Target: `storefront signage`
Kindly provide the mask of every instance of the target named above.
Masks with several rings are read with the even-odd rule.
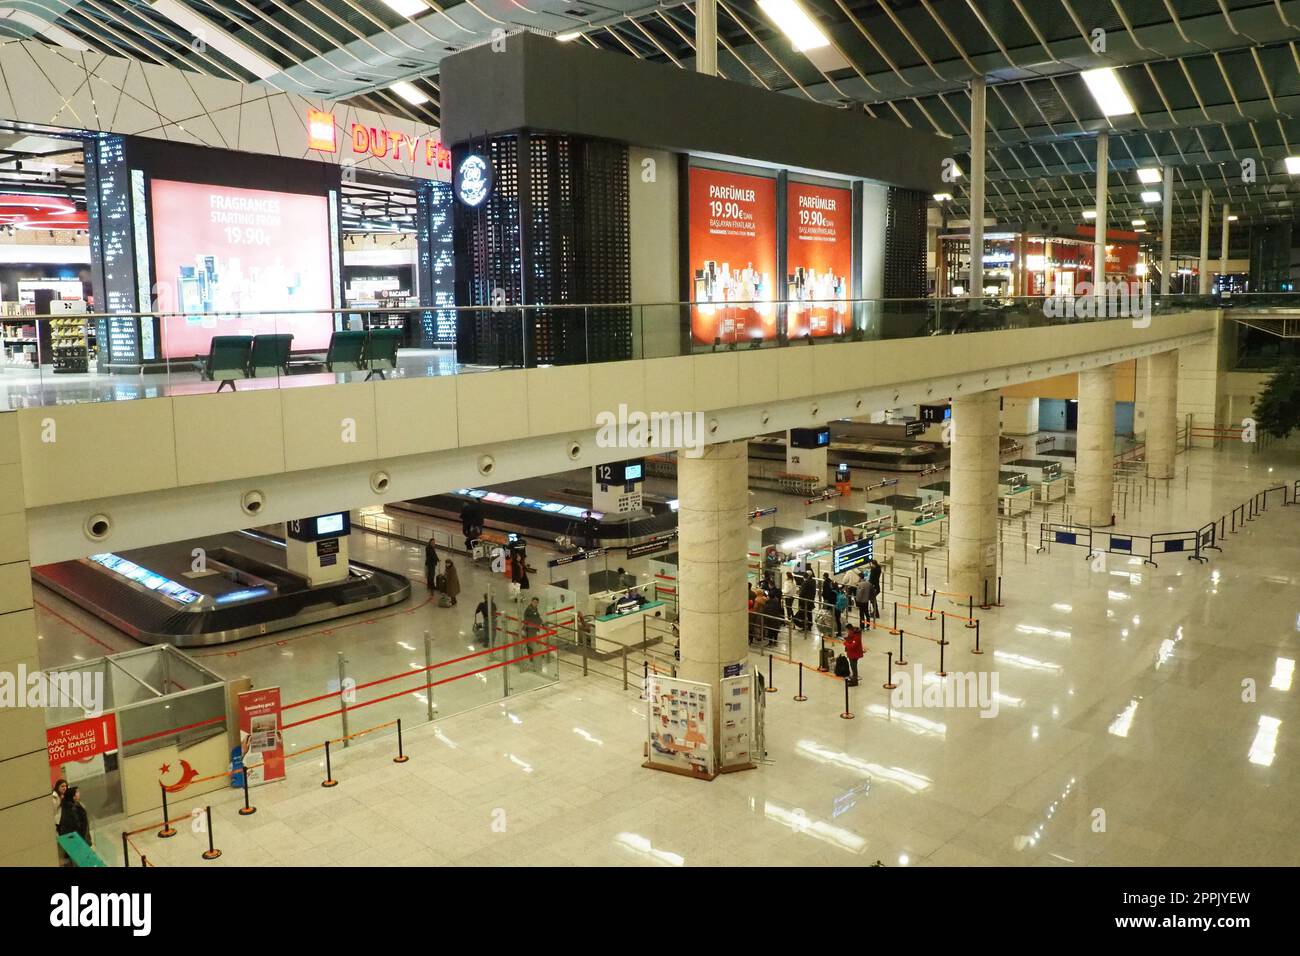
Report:
[[[352,154],[377,158],[408,161],[412,164],[451,171],[451,152],[435,136],[412,136],[405,132],[353,122],[347,143]],[[334,113],[308,108],[307,115],[308,149],[336,154],[339,150]]]
[[[461,161],[454,178],[454,186],[457,197],[463,204],[472,207],[478,207],[489,195],[493,184],[493,169],[487,158],[478,154],[470,154]]]
[[[113,751],[118,748],[116,734],[116,717],[110,714],[86,719],[47,730],[47,750],[49,765],[54,768],[70,762],[84,760],[97,755]]]

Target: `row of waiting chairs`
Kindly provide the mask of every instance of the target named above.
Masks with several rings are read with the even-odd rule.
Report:
[[[218,393],[228,384],[235,391],[235,380],[270,375],[288,375],[293,334],[278,334],[213,336],[209,354],[202,367],[203,379],[210,381],[219,381]],[[368,331],[335,331],[332,335],[324,363],[328,372],[367,371],[366,381],[375,375],[384,378],[385,371],[396,369],[397,351],[403,337],[402,329],[376,329]]]

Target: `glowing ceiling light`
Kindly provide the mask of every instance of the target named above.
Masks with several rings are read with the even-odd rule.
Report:
[[[1086,220],[1095,220],[1097,215],[1095,210],[1084,210],[1082,213],[1082,217]]]
[[[390,89],[401,97],[405,101],[413,105],[420,105],[429,101],[429,97],[422,92],[411,83],[407,81],[400,81],[391,85]]]
[[[582,35],[580,31],[573,31],[555,35],[558,42],[569,42],[578,38]]]
[[[1113,67],[1082,71],[1081,76],[1104,116],[1130,115],[1136,111]]]
[[[402,16],[413,18],[428,10],[428,6],[421,0],[382,0],[382,2],[395,12]]]
[[[1143,202],[1147,204],[1153,204],[1161,202],[1161,193],[1157,191],[1142,191],[1140,195]]]
[[[1287,173],[1291,175],[1300,175],[1300,156],[1290,156],[1285,158],[1284,162]]]
[[[943,192],[933,194],[933,199],[938,202],[945,202],[950,201],[954,198],[952,194]]]
[[[1144,184],[1152,184],[1160,182],[1162,177],[1161,169],[1156,168],[1141,168],[1136,171],[1140,182]]]
[[[830,42],[828,37],[795,0],[759,0],[759,6],[767,16],[792,42],[795,49],[801,52],[828,46]]]

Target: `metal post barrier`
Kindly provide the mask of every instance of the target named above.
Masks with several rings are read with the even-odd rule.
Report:
[[[325,745],[326,773],[326,778],[321,784],[322,787],[330,788],[336,786],[339,781],[332,779],[332,767],[331,758],[330,741],[326,740]]]
[[[824,635],[819,635],[819,647],[818,668],[819,672],[829,672],[829,667],[825,665],[825,659],[826,655],[824,654],[825,646],[825,640]]]
[[[643,687],[648,686],[649,664],[648,657],[643,663]]]
[[[340,709],[343,743],[346,749],[348,745],[349,730],[348,725],[347,696],[346,683],[346,662],[343,652],[339,651],[337,655],[340,704]]]
[[[843,679],[844,689],[844,710],[840,716],[843,719],[853,719],[855,715],[849,710],[849,678]]]
[[[981,606],[982,611],[990,608],[988,601],[988,579],[983,579],[983,600]],[[971,613],[971,617],[973,617],[973,613]]]
[[[122,839],[123,865],[124,867],[129,868],[129,839],[127,831],[123,831],[121,835]]]
[[[241,776],[244,802],[244,806],[238,810],[238,814],[246,816],[255,813],[257,809],[250,805],[249,782],[248,783],[249,773],[246,767],[241,771]]]
[[[206,820],[208,839],[208,849],[202,853],[202,859],[209,861],[219,858],[222,854],[220,850],[215,849],[212,823],[211,810],[210,805],[205,807]]]
[[[904,656],[904,631],[898,631],[899,643],[899,648],[897,662],[900,666],[906,666],[907,662]]]
[[[906,605],[908,609],[908,614],[910,615],[912,595],[911,579],[910,576],[907,580],[907,596]]]
[[[409,757],[404,754],[403,745],[402,724],[401,717],[396,720],[397,730],[398,755],[393,758],[393,762],[400,764],[409,761]]]
[[[975,628],[976,632],[975,637],[975,646],[972,653],[977,654],[982,654],[983,652],[980,648],[980,631],[979,622],[977,619],[975,623],[976,624]]]
[[[775,693],[778,689],[773,683],[773,657],[769,652],[768,657],[768,678],[767,685],[765,689],[767,693]]]
[[[883,687],[885,689],[891,690],[896,688],[897,685],[893,682],[892,675],[892,665],[893,663],[891,651],[887,651],[887,680]]]
[[[808,700],[803,693],[803,662],[798,662],[798,693],[792,698],[796,701],[800,702]]]
[[[938,674],[941,677],[947,677],[944,667],[944,649],[946,645],[945,641],[939,642],[940,652],[940,662]]]
[[[898,603],[895,599],[893,613],[893,626],[891,629],[891,633],[898,633]]]
[[[629,686],[628,681],[628,672],[627,645],[623,645],[621,654],[622,660],[622,675],[623,689],[627,690]],[[503,669],[508,670],[508,665]]]
[[[425,674],[426,682],[429,682],[432,671],[432,641],[430,631],[424,630],[424,643],[426,667]],[[434,718],[434,708],[432,687],[426,687],[426,720],[431,722]],[[485,622],[485,634],[488,626]]]
[[[997,598],[995,606],[1000,607],[1004,606],[1002,600],[1002,577],[1000,574],[997,578]]]
[[[923,588],[921,593],[922,597],[929,593],[928,588],[928,568],[922,568],[923,584]]]
[[[169,838],[175,836],[178,831],[170,825],[167,795],[167,791],[164,785],[160,782],[160,790],[162,797],[163,827],[156,835],[160,838]]]
[[[930,621],[934,620],[935,616],[934,612],[935,608],[935,601],[937,596],[937,592],[930,592],[931,600],[930,608],[925,620]]]
[[[964,627],[969,628],[974,628],[975,626],[973,614],[973,598],[970,598],[968,602],[968,620]],[[987,600],[987,578],[984,582],[985,596]],[[982,609],[987,609],[987,604],[982,605]]]
[[[949,642],[946,641],[946,613],[941,612],[940,616],[941,628],[941,634],[940,645],[945,645]]]

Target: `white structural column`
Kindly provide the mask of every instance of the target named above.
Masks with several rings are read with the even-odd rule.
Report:
[[[1201,222],[1201,231],[1198,270],[1199,274],[1198,290],[1201,295],[1209,293],[1209,248],[1211,191],[1206,187],[1202,193]]]
[[[696,72],[717,76],[717,0],[696,0]]]
[[[1172,264],[1172,225],[1173,203],[1173,185],[1174,169],[1172,165],[1166,165],[1164,169],[1162,201],[1162,240],[1160,284],[1159,291],[1162,296],[1169,295]]]
[[[58,865],[49,794],[50,786],[44,708],[26,706],[0,706],[0,867]],[[20,664],[29,675],[40,668],[32,593],[19,440],[16,413],[0,413],[0,669],[10,682],[17,682]],[[15,685],[21,701],[28,687],[23,682]]]
[[[708,445],[699,458],[678,454],[678,523],[680,610],[680,678],[707,683],[716,690],[725,664],[743,663],[748,659],[747,609],[748,445],[743,442]]]
[[[1225,203],[1222,208],[1220,263],[1219,272],[1221,276],[1226,276],[1228,269],[1229,247],[1229,231],[1230,225],[1229,221],[1230,209],[1229,204]]]
[[[971,108],[971,163],[969,188],[971,235],[970,296],[975,297],[982,295],[984,285],[983,274],[984,224],[985,207],[986,111],[986,81],[982,77],[970,80]]]
[[[1076,519],[1079,523],[1107,527],[1112,521],[1113,474],[1115,407],[1115,366],[1105,366],[1101,368],[1081,371],[1078,376],[1078,422],[1076,472]]]
[[[1169,479],[1173,477],[1176,451],[1178,356],[1176,349],[1151,355],[1146,360],[1146,390],[1147,408],[1146,449],[1145,455],[1147,478]]]
[[[1108,133],[1104,132],[1098,133],[1096,163],[1096,173],[1094,262],[1093,281],[1095,295],[1105,295],[1106,242],[1108,218],[1107,210],[1108,192]]]
[[[953,400],[949,532],[949,577],[947,590],[958,595],[973,595],[977,602],[984,598],[986,584],[990,597],[996,593],[997,526],[998,522],[997,500],[999,461],[999,392],[987,391]]]

